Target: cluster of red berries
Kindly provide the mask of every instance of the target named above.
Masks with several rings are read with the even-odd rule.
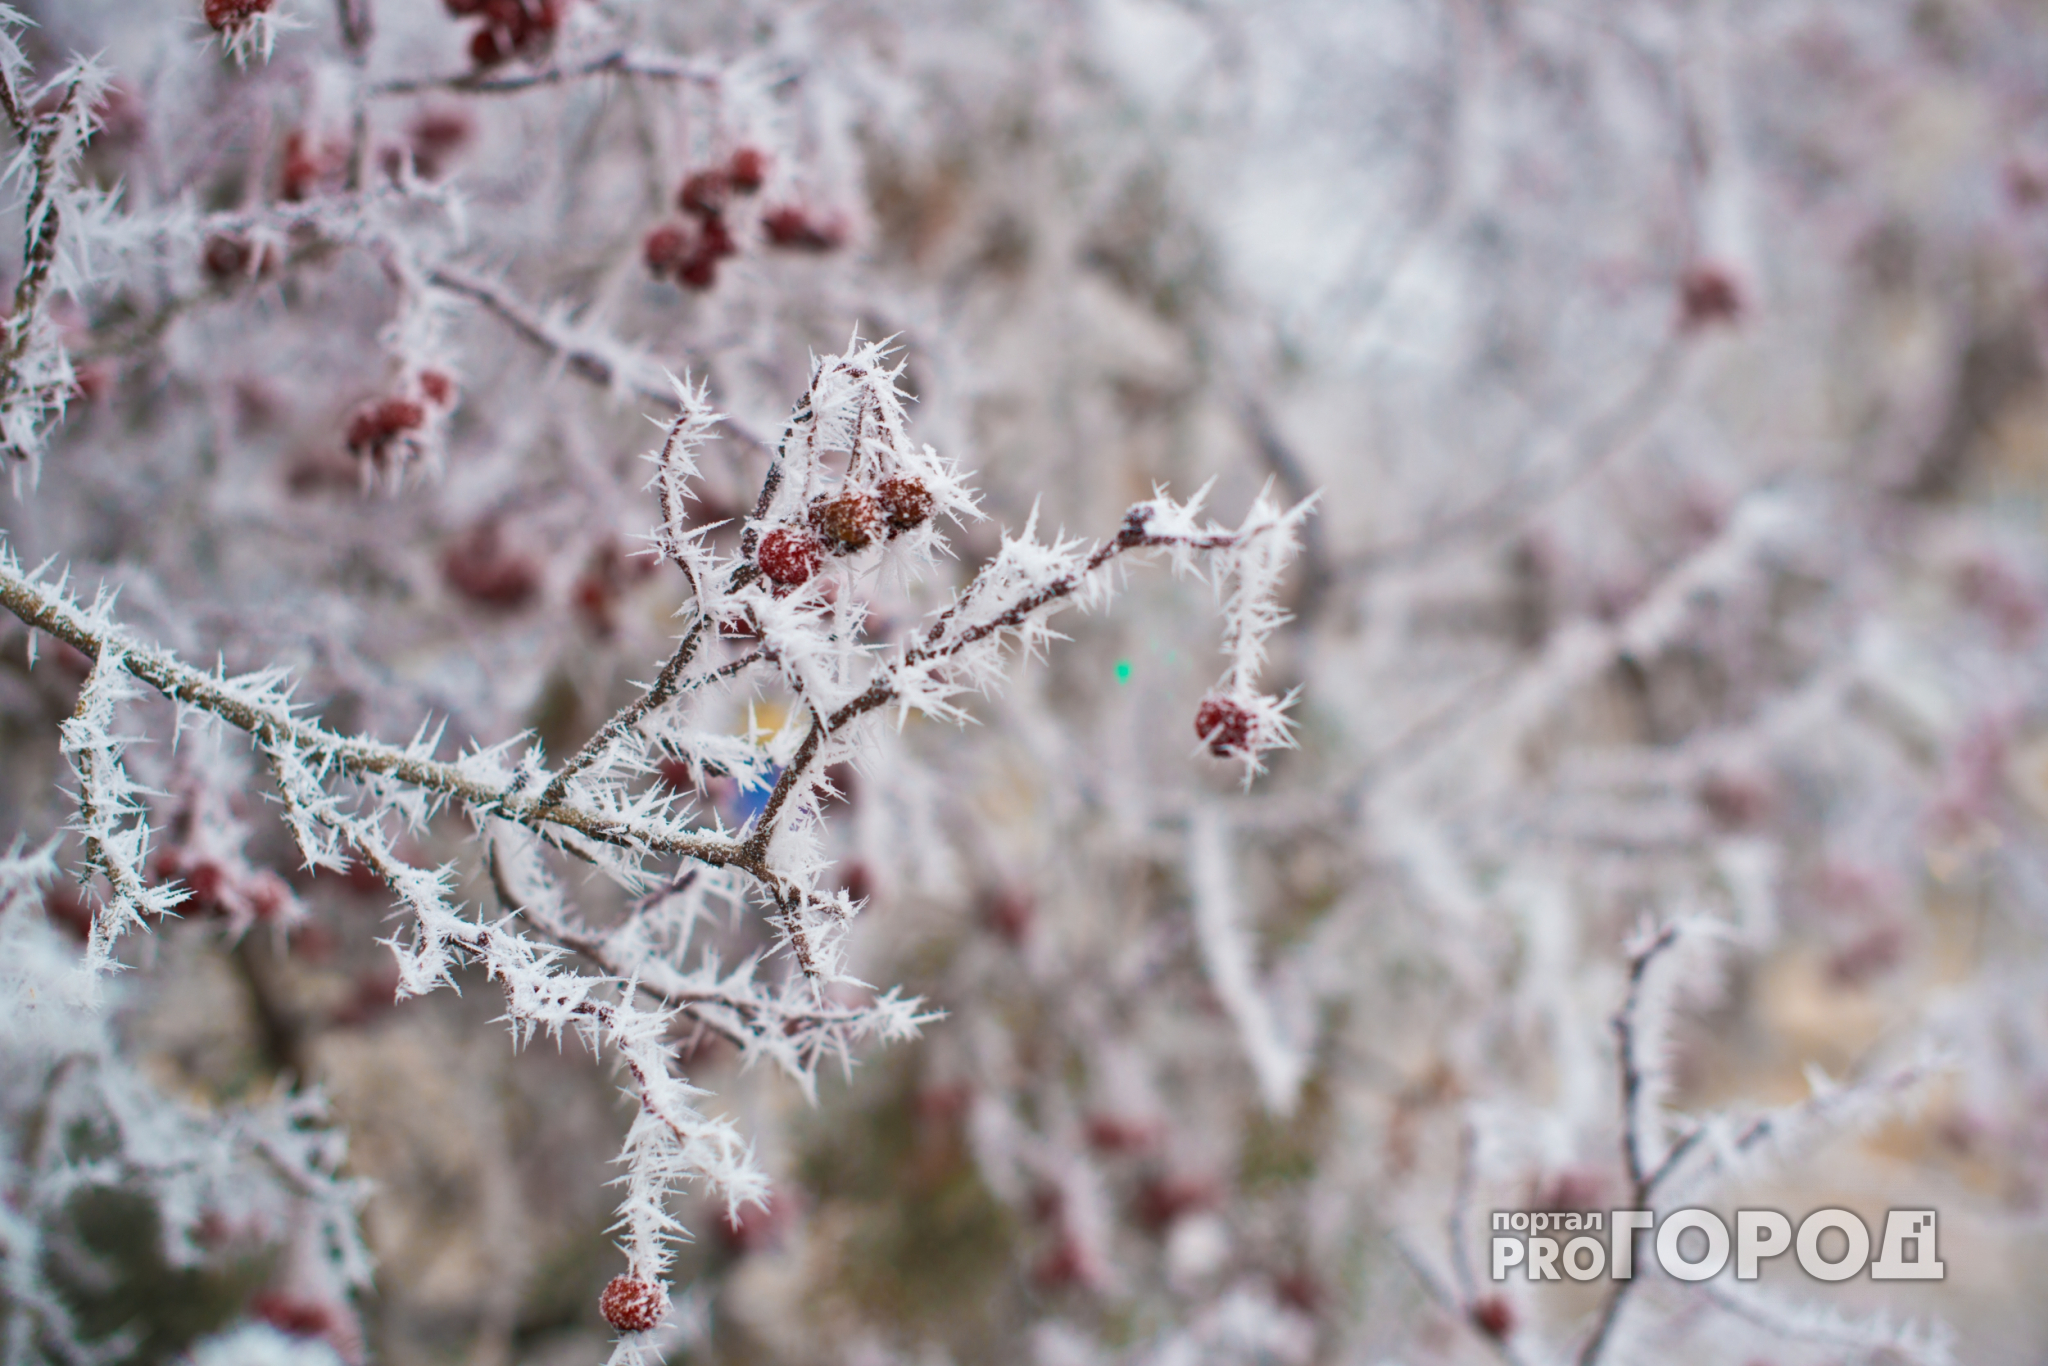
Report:
[[[1240,703],[1226,697],[1211,695],[1203,700],[1196,713],[1195,732],[1208,744],[1211,754],[1221,759],[1249,750],[1254,720],[1251,712]]]
[[[381,465],[387,462],[394,449],[426,426],[430,408],[445,410],[453,405],[456,392],[453,380],[441,371],[429,369],[418,372],[413,384],[416,394],[394,394],[370,401],[358,408],[351,418],[346,433],[346,443],[351,453],[371,459]]]
[[[643,242],[643,256],[650,271],[658,278],[672,278],[688,288],[704,290],[715,284],[718,262],[740,250],[725,217],[735,198],[752,196],[765,185],[769,163],[766,154],[753,147],[741,147],[722,165],[696,171],[687,176],[677,192],[677,206],[685,217],[662,224],[651,231]],[[768,208],[759,215],[762,235],[770,247],[823,253],[841,246],[847,237],[844,219],[792,204]]]
[[[561,23],[564,0],[442,0],[449,15],[459,18],[480,17],[484,22],[472,37],[468,48],[472,59],[479,68],[496,66],[520,56],[530,60],[547,52]]]
[[[855,554],[886,534],[889,540],[930,520],[936,503],[923,481],[907,475],[883,480],[872,493],[851,490],[814,500],[807,509],[806,527],[780,526],[763,535],[754,556],[763,574],[782,592],[804,584],[817,571],[825,554]]]
[[[664,1288],[657,1282],[622,1274],[613,1278],[601,1294],[600,1309],[608,1323],[620,1333],[645,1332],[657,1327],[669,1308],[669,1298]]]
[[[241,28],[253,20],[256,16],[268,12],[272,7],[275,0],[204,0],[203,15],[205,22],[217,32],[228,33]]]
[[[767,155],[755,148],[745,146],[735,151],[725,165],[696,171],[685,178],[677,192],[677,205],[686,218],[662,224],[649,233],[642,247],[648,269],[658,278],[671,277],[686,287],[703,290],[715,283],[718,261],[738,253],[738,247],[724,217],[734,196],[751,196],[764,185],[768,167]]]

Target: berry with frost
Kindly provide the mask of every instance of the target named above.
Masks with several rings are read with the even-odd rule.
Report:
[[[202,246],[201,264],[206,276],[223,285],[252,276],[266,276],[275,269],[276,254],[269,246],[260,246],[239,234],[214,234],[207,238]]]
[[[643,258],[650,272],[658,278],[678,270],[690,254],[690,240],[686,229],[681,224],[665,223],[649,232],[643,242]]]
[[[764,185],[769,163],[766,154],[754,147],[748,146],[737,149],[730,159],[726,173],[730,186],[734,192],[742,195],[755,193]]]
[[[795,528],[781,527],[768,532],[762,539],[756,552],[756,561],[765,576],[781,588],[792,588],[805,583],[817,570],[821,561],[822,547],[815,537]]]
[[[843,244],[845,237],[845,226],[836,219],[818,217],[802,206],[788,205],[769,210],[762,219],[763,228],[770,245],[780,248],[821,253],[832,250]]]
[[[686,177],[678,191],[677,206],[684,211],[705,218],[712,218],[722,213],[733,191],[733,184],[727,172],[721,169],[709,169],[696,172]]]
[[[1248,750],[1253,726],[1253,715],[1240,703],[1226,697],[1211,695],[1200,704],[1195,720],[1195,730],[1216,757],[1226,757]]]
[[[426,417],[424,406],[416,400],[395,396],[379,400],[358,410],[351,420],[347,432],[346,442],[350,450],[359,453],[376,453],[404,434],[418,429],[424,425]]]
[[[274,0],[205,0],[203,14],[205,22],[216,31],[225,33],[242,27],[258,16],[271,10]]]
[[[440,407],[447,407],[452,403],[455,392],[454,381],[444,372],[432,369],[420,371],[418,378],[419,390],[428,402]]]
[[[625,1274],[613,1277],[601,1294],[600,1308],[608,1323],[620,1333],[633,1333],[650,1331],[659,1324],[669,1308],[669,1298],[664,1287],[657,1282]]]
[[[932,494],[922,480],[906,475],[883,480],[876,490],[884,518],[892,536],[914,529],[930,519],[935,506]]]
[[[815,500],[809,507],[809,524],[832,550],[842,553],[856,552],[868,546],[883,526],[883,508],[874,496],[849,491],[835,497]]]

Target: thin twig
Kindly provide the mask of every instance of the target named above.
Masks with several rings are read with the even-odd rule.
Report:
[[[370,96],[401,96],[438,90],[466,94],[511,94],[599,76],[614,75],[716,86],[725,76],[722,68],[707,63],[691,63],[655,54],[618,50],[583,62],[509,73],[489,70],[474,70],[454,75],[415,77],[388,81],[368,88]]]

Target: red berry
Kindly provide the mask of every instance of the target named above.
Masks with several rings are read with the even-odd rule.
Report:
[[[715,215],[707,218],[704,223],[698,249],[699,253],[714,259],[736,255],[738,248],[721,217]]]
[[[646,1332],[657,1326],[669,1309],[669,1298],[665,1289],[660,1283],[628,1275],[618,1275],[609,1282],[601,1295],[600,1308],[608,1323],[620,1333]]]
[[[1139,1192],[1135,1211],[1140,1222],[1151,1231],[1163,1231],[1184,1215],[1213,1207],[1221,1202],[1223,1193],[1216,1181],[1205,1177],[1185,1174],[1171,1176],[1163,1175],[1144,1183]]]
[[[277,1291],[264,1291],[253,1298],[249,1306],[251,1314],[287,1335],[307,1337],[327,1337],[340,1328],[338,1312],[331,1304],[293,1296]]]
[[[503,542],[495,522],[482,522],[457,539],[440,561],[440,573],[452,588],[479,606],[509,610],[523,606],[541,589],[541,566]]]
[[[808,518],[812,529],[836,552],[849,553],[864,549],[882,529],[882,508],[877,499],[865,494],[850,492],[832,498],[815,500],[809,507]]]
[[[1499,1340],[1504,1340],[1513,1333],[1515,1326],[1515,1314],[1512,1306],[1504,1297],[1496,1295],[1482,1298],[1473,1304],[1471,1314],[1474,1325],[1487,1336]]]
[[[689,254],[689,240],[685,228],[679,224],[669,223],[658,226],[648,233],[643,243],[643,257],[650,272],[659,277],[678,269]]]
[[[883,481],[876,490],[885,520],[892,536],[915,528],[930,519],[934,508],[934,500],[929,490],[922,481],[912,477],[898,476]]]
[[[1152,1148],[1163,1138],[1161,1125],[1144,1119],[1110,1114],[1099,1114],[1088,1117],[1085,1124],[1085,1133],[1090,1146],[1101,1152],[1115,1154],[1142,1153]]]
[[[983,918],[989,928],[1013,945],[1019,945],[1029,936],[1035,917],[1035,906],[1031,897],[1024,892],[1012,889],[998,892],[984,904]]]
[[[379,419],[390,432],[396,432],[417,429],[425,423],[425,411],[421,404],[413,400],[394,396],[383,401],[377,409]]]
[[[779,527],[767,533],[762,539],[756,551],[756,562],[771,581],[782,587],[794,587],[807,581],[817,570],[821,561],[822,548],[816,538],[800,530],[786,527]]]
[[[203,11],[205,22],[216,31],[225,32],[246,24],[256,16],[270,10],[274,0],[205,0]]]
[[[436,179],[448,160],[471,140],[474,130],[469,115],[461,109],[431,109],[418,116],[410,127],[409,134],[414,167],[421,178]]]
[[[500,64],[510,59],[513,54],[515,45],[513,39],[505,32],[488,25],[473,34],[469,47],[471,58],[478,67],[488,67]]]
[[[305,199],[313,192],[334,182],[346,168],[348,153],[346,144],[330,142],[316,143],[302,130],[294,130],[287,136],[281,168],[280,197],[295,202]]]
[[[428,369],[420,372],[418,378],[420,390],[428,402],[444,407],[452,403],[455,391],[454,381],[446,374],[438,370]]]
[[[1744,311],[1744,302],[1739,284],[1729,271],[1714,263],[1701,263],[1688,268],[1680,278],[1681,322],[1686,329],[1696,329],[1717,324],[1734,324]]]
[[[400,397],[389,397],[359,410],[351,420],[347,434],[347,443],[351,450],[363,451],[382,446],[404,432],[418,429],[424,424],[426,415],[423,405],[416,401]]]
[[[706,218],[714,217],[722,212],[732,193],[732,182],[724,170],[711,169],[692,173],[682,183],[677,196],[678,207],[687,212]]]
[[[378,445],[387,435],[377,421],[373,410],[363,410],[353,416],[347,429],[346,442],[351,450],[362,451]]]
[[[715,254],[705,251],[701,245],[683,260],[676,272],[679,282],[693,289],[706,291],[715,284],[719,257]]]
[[[763,227],[771,245],[787,249],[821,252],[830,250],[842,245],[845,234],[844,226],[835,220],[821,222],[813,217],[809,211],[799,206],[785,206],[768,211],[763,218]]]
[[[530,556],[503,544],[498,524],[485,520],[452,543],[443,558],[443,574],[449,585],[464,597],[484,607],[507,610],[518,609],[534,597],[541,585],[541,570]]]
[[[769,162],[766,154],[754,147],[743,147],[733,152],[727,171],[728,180],[734,192],[741,194],[751,194],[759,190],[764,184]]]
[[[1252,714],[1241,704],[1226,697],[1210,696],[1200,703],[1195,720],[1196,733],[1207,742],[1211,753],[1218,757],[1229,757],[1248,748],[1253,720]]]

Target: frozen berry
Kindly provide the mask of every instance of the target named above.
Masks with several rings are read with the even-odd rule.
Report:
[[[836,220],[821,220],[804,208],[797,206],[785,206],[768,211],[761,221],[770,245],[787,249],[820,252],[832,250],[844,243],[845,227]]]
[[[768,532],[762,539],[756,551],[756,561],[765,575],[774,583],[783,587],[793,587],[808,581],[820,566],[822,548],[816,538],[796,528],[781,527]]]
[[[457,593],[479,606],[502,610],[515,610],[532,600],[541,587],[541,567],[528,554],[506,544],[497,523],[485,520],[455,540],[446,551],[442,564],[444,578]]]
[[[714,259],[736,255],[739,249],[721,217],[714,215],[704,221],[697,249],[699,253]]]
[[[881,505],[874,496],[848,491],[830,499],[821,498],[811,503],[808,516],[811,527],[834,551],[855,553],[869,545],[882,528],[883,513]]]
[[[618,1275],[609,1282],[601,1295],[600,1308],[608,1323],[620,1333],[633,1333],[650,1331],[659,1324],[670,1306],[666,1290],[660,1283],[628,1275]]]
[[[337,188],[347,168],[349,151],[347,143],[334,140],[316,140],[302,130],[294,130],[287,135],[280,171],[280,193],[282,198],[293,202],[302,201],[318,190]]]
[[[203,11],[205,22],[216,31],[225,32],[242,26],[272,8],[273,0],[205,0]]]
[[[378,401],[359,410],[351,420],[347,433],[347,444],[351,450],[364,451],[384,445],[402,433],[420,428],[425,422],[425,408],[414,400],[398,397],[392,397]]]
[[[1200,704],[1195,720],[1196,733],[1209,745],[1211,753],[1218,757],[1227,757],[1248,748],[1253,722],[1252,714],[1240,703],[1226,697],[1210,696]]]
[[[742,147],[735,151],[730,160],[727,171],[728,181],[733,191],[740,194],[751,194],[758,191],[764,184],[768,167],[768,159],[765,153],[754,147]]]
[[[705,251],[701,245],[681,262],[676,271],[678,280],[687,287],[697,290],[707,290],[715,284],[719,257],[715,254]]]
[[[1739,320],[1744,310],[1744,302],[1739,284],[1729,271],[1713,263],[1700,263],[1686,269],[1679,282],[1682,324],[1688,329],[1697,329],[1717,324],[1733,324]]]
[[[248,1305],[252,1315],[285,1334],[296,1337],[328,1337],[341,1329],[340,1312],[332,1303],[295,1296],[277,1291],[264,1291],[255,1296]]]
[[[499,65],[511,59],[515,49],[515,41],[508,33],[493,26],[486,25],[474,34],[469,45],[470,58],[479,68]]]
[[[708,218],[722,213],[730,197],[733,185],[725,171],[715,169],[693,172],[682,183],[677,196],[678,207],[687,212]]]
[[[432,369],[420,371],[418,378],[420,391],[427,401],[437,406],[446,407],[452,402],[455,390],[453,380],[444,372]]]
[[[1482,1298],[1473,1304],[1471,1314],[1474,1325],[1488,1337],[1503,1341],[1513,1333],[1515,1326],[1515,1314],[1512,1306],[1504,1297],[1495,1295]]]
[[[256,246],[246,238],[237,235],[215,234],[205,240],[202,251],[202,265],[206,274],[216,281],[224,283],[248,276],[258,261]]]
[[[667,223],[650,230],[643,243],[643,257],[650,272],[659,278],[679,269],[690,253],[690,240],[686,230],[681,224]]]
[[[470,141],[475,130],[467,112],[460,109],[428,109],[416,118],[408,130],[414,167],[419,176],[428,179],[437,179],[448,161]]]
[[[926,485],[915,477],[899,476],[885,480],[879,485],[877,492],[884,518],[892,536],[911,530],[929,520],[934,510],[934,499]]]

